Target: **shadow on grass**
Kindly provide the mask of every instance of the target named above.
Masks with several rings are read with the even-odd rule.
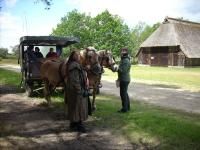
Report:
[[[170,88],[177,89],[181,89],[181,87],[176,85],[171,85],[157,84],[152,84],[150,85],[155,86],[163,88]]]
[[[68,129],[69,123],[66,119],[64,115],[64,111],[62,109],[58,109],[57,106],[63,105],[62,101],[53,102],[53,107],[49,108],[45,106],[35,105],[28,105],[22,101],[0,101],[0,106],[5,106],[1,108],[6,110],[6,112],[0,112],[0,136],[1,140],[0,145],[0,149],[62,149],[67,149],[71,150],[78,149],[86,149],[90,150],[97,149],[138,149],[137,145],[133,145],[131,144],[127,145],[120,144],[116,142],[113,142],[111,138],[105,135],[101,135],[97,133],[92,131],[86,134],[76,133],[78,132],[72,132]],[[89,123],[94,124],[92,122],[96,120],[93,120]]]
[[[200,90],[194,89],[195,90],[188,89],[190,88],[185,89],[180,86],[176,85],[171,85],[157,84],[150,84],[153,86],[163,88],[175,89],[179,90],[177,89],[181,89],[188,92],[195,93],[200,93]]]

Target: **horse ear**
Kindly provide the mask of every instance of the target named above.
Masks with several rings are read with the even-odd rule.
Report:
[[[102,52],[103,56],[106,55],[106,51],[103,50]]]

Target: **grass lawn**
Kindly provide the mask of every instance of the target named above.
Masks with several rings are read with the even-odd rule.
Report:
[[[131,77],[133,82],[139,82],[151,84],[159,84],[168,85],[177,86],[180,88],[187,89],[193,91],[200,91],[200,67],[194,68],[177,68],[159,67],[155,67],[141,66],[133,65],[131,69]],[[105,73],[103,75],[102,79],[107,80],[116,80],[117,78],[117,73],[113,73],[113,72],[107,69],[105,69]]]
[[[0,62],[0,64],[13,64],[17,65],[18,64],[18,60],[15,58],[9,58],[7,59],[2,59]]]
[[[3,69],[0,68],[0,85],[5,85],[18,86],[20,83],[21,79],[20,74],[12,71],[10,71]]]
[[[200,91],[200,67],[194,68],[180,68],[160,67],[154,67],[144,66],[132,65],[131,72],[131,77],[133,82],[137,82],[150,84],[157,85],[155,84],[162,85],[166,85],[179,88],[187,89],[193,91]],[[111,80],[115,81],[117,78],[117,73],[114,73],[108,69],[105,69],[105,73],[103,75],[102,79],[107,80]],[[10,58],[8,59],[1,59],[0,64],[17,64],[17,59]]]
[[[117,97],[106,95],[99,95],[96,100],[97,108],[96,112],[94,113],[92,117],[94,121],[87,123],[93,126],[100,129],[106,129],[111,130],[114,135],[124,135],[130,142],[145,146],[151,149],[156,149],[177,150],[181,149],[190,150],[196,150],[200,149],[200,115],[195,114],[191,114],[150,105],[143,103],[136,102],[132,102],[132,108],[130,112],[125,114],[120,114],[116,112],[120,107],[121,103],[119,97]],[[0,72],[0,85],[7,85],[5,84],[15,85],[20,79],[19,74],[1,69]],[[52,97],[54,106],[58,109],[63,109],[63,97],[60,95]]]
[[[183,149],[188,150],[196,150],[200,149],[200,115],[195,114],[191,114],[178,111],[155,106],[139,102],[132,101],[131,106],[131,112],[121,114],[116,111],[120,109],[121,103],[119,97],[117,97],[106,95],[99,95],[96,100],[97,104],[97,110],[93,113],[92,117],[94,121],[87,123],[91,126],[101,129],[105,129],[110,130],[113,134],[117,136],[122,135],[126,137],[131,143],[144,146],[150,149],[177,150]],[[53,100],[53,104],[56,108],[63,109],[63,100],[62,96],[54,96]]]
[[[194,115],[176,111],[150,105],[142,103],[136,102],[132,102],[132,109],[129,113],[125,114],[119,114],[116,112],[120,107],[121,104],[119,98],[111,96],[106,95],[102,95],[97,97],[97,104],[98,110],[95,112],[93,117],[97,117],[96,118],[95,126],[98,126],[107,128],[111,128],[114,134],[122,134],[126,136],[131,142],[141,144],[143,143],[155,148],[156,147],[159,149],[192,149],[200,149],[200,115]]]

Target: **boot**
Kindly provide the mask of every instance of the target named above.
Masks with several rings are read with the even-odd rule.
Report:
[[[70,129],[70,130],[74,131],[78,131],[78,123],[76,122],[70,122],[70,127],[69,125]]]
[[[78,132],[85,133],[86,133],[86,130],[82,122],[81,121],[78,123],[77,130],[78,128]]]

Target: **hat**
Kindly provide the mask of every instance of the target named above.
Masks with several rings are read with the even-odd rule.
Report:
[[[128,51],[128,48],[125,47],[120,49],[122,50],[120,51],[125,50],[123,51]]]
[[[122,52],[123,50],[123,53],[128,53],[128,48],[121,48],[120,52],[121,51]]]

